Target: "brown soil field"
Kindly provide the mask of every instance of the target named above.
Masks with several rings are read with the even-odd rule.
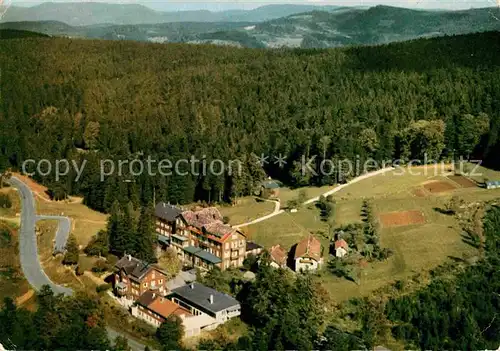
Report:
[[[405,226],[417,224],[425,224],[425,219],[423,213],[420,211],[413,210],[415,211],[406,211],[385,213],[380,215],[380,220],[384,228],[388,227]]]
[[[420,188],[416,188],[413,190],[413,194],[418,197],[426,197],[427,195],[427,194],[424,189],[419,187]]]
[[[457,188],[455,185],[449,182],[445,181],[431,181],[426,183],[422,186],[431,193],[440,193],[449,191],[454,190]]]
[[[477,187],[476,183],[469,179],[469,178],[459,175],[454,175],[452,176],[448,176],[448,179],[458,184],[463,188],[470,188]]]

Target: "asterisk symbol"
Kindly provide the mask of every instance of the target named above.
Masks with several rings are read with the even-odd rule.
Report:
[[[266,156],[263,152],[260,156],[260,157],[256,155],[255,156],[257,160],[257,164],[260,164],[261,167],[264,167],[264,165],[269,163],[269,156]]]
[[[287,164],[286,160],[286,156],[285,156],[280,153],[279,156],[274,156],[275,160],[275,162],[274,163],[279,165],[280,168],[282,168]]]

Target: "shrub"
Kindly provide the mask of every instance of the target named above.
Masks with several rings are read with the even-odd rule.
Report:
[[[92,272],[97,273],[102,273],[110,270],[111,268],[109,264],[105,261],[104,260],[100,260],[96,262],[96,264],[92,268]]]
[[[108,284],[102,284],[96,287],[96,292],[99,293],[106,291],[112,288],[112,284],[106,283]]]
[[[84,273],[84,269],[82,269],[80,265],[78,265],[75,270],[75,274],[78,276],[82,276]]]
[[[4,193],[0,194],[0,208],[11,208],[12,206],[12,202],[10,196],[7,194],[2,194]]]

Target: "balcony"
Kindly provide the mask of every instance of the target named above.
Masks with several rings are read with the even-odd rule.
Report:
[[[120,282],[116,284],[116,291],[119,296],[125,296],[128,290],[128,286],[123,282]]]

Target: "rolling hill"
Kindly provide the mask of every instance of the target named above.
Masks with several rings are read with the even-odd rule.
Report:
[[[85,2],[52,3],[48,2],[32,7],[10,7],[3,17],[0,22],[39,21],[59,21],[74,26],[86,26],[99,24],[122,25],[182,22],[259,22],[287,16],[297,13],[306,12],[320,9],[326,11],[338,8],[333,6],[297,5],[269,5],[250,10],[236,10],[213,12],[204,10],[169,12],[156,11],[145,6],[137,4],[117,4]]]
[[[330,8],[326,12],[317,10],[295,14],[262,22],[256,21],[241,22],[233,19],[241,20],[245,17],[238,11],[232,11],[234,16],[230,22],[229,10],[225,14],[229,17],[219,22],[177,22],[121,25],[97,24],[86,26],[72,26],[58,21],[18,22],[0,23],[0,28],[34,31],[50,35],[96,39],[145,41],[161,43],[170,42],[198,43],[236,46],[240,47],[263,48],[295,47],[306,48],[324,48],[355,45],[370,45],[409,40],[419,38],[500,30],[500,10],[494,8],[474,9],[458,11],[432,11],[414,10],[385,6],[377,6],[370,8],[348,8],[344,7]],[[266,9],[273,15],[285,11],[284,7],[266,6],[251,12],[261,19]],[[296,7],[291,6],[286,10],[305,9],[300,6]]]

